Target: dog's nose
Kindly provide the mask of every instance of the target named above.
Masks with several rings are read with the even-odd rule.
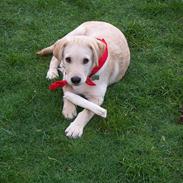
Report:
[[[81,78],[77,76],[75,76],[71,78],[71,82],[74,84],[79,84],[81,80]]]

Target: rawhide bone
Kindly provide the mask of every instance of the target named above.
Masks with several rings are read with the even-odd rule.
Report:
[[[64,98],[68,100],[74,104],[86,109],[87,109],[104,118],[106,118],[107,114],[107,110],[94,103],[91,102],[76,94],[69,92],[65,92]]]

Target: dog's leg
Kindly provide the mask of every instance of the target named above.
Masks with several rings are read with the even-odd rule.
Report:
[[[77,138],[82,136],[83,132],[83,130],[86,125],[89,121],[94,115],[94,113],[86,109],[85,109],[81,112],[80,112],[76,118],[69,126],[65,131],[66,135],[67,136],[71,138]],[[93,98],[87,99],[90,101],[98,105],[101,105],[103,102],[104,98],[102,97],[95,97],[97,98]]]
[[[53,79],[59,76],[58,71],[57,69],[60,63],[56,58],[56,57],[53,56],[50,63],[49,70],[48,70],[46,78],[49,79]]]
[[[63,107],[62,114],[63,114],[65,118],[69,119],[73,119],[77,114],[76,106],[71,102],[65,98],[63,98],[63,100],[64,104],[63,102]],[[72,90],[70,86],[66,86],[63,88],[63,92],[65,93],[69,91],[72,92]]]
[[[68,100],[67,99],[63,99],[64,103],[62,113],[63,114],[65,118],[70,119],[72,119],[77,115],[76,106]]]

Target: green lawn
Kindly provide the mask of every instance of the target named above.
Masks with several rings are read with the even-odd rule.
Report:
[[[144,182],[163,183],[179,183],[183,181],[183,126],[177,123],[180,114],[179,109],[183,104],[183,0],[177,0],[112,0],[90,0],[1,0],[0,5],[1,10],[0,15],[1,32],[0,78],[0,183],[49,183],[53,182],[70,183],[118,183],[140,183]],[[50,83],[45,78],[49,63],[51,57],[41,58],[36,56],[35,52],[55,41],[83,22],[89,20],[102,20],[113,24],[123,31],[128,40],[132,55],[130,67],[123,81],[111,86],[108,91],[103,105],[108,111],[108,116],[106,120],[95,116],[87,126],[81,139],[77,140],[71,140],[65,137],[64,130],[70,122],[64,119],[61,113],[62,99],[63,94],[60,90],[56,92],[50,92],[47,88]]]

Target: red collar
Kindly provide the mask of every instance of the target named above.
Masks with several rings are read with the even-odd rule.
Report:
[[[105,44],[105,49],[103,55],[99,58],[98,62],[98,66],[95,66],[92,70],[89,76],[87,77],[86,84],[90,86],[95,86],[96,84],[92,81],[91,77],[97,73],[102,67],[105,63],[107,59],[108,55],[108,47],[106,41],[103,39],[96,38],[98,39],[96,40],[99,40]],[[49,90],[53,90],[52,91],[57,89],[58,87],[62,87],[61,88],[65,86],[67,84],[68,84],[66,80],[60,80],[58,81],[57,81],[53,83],[49,86]]]

